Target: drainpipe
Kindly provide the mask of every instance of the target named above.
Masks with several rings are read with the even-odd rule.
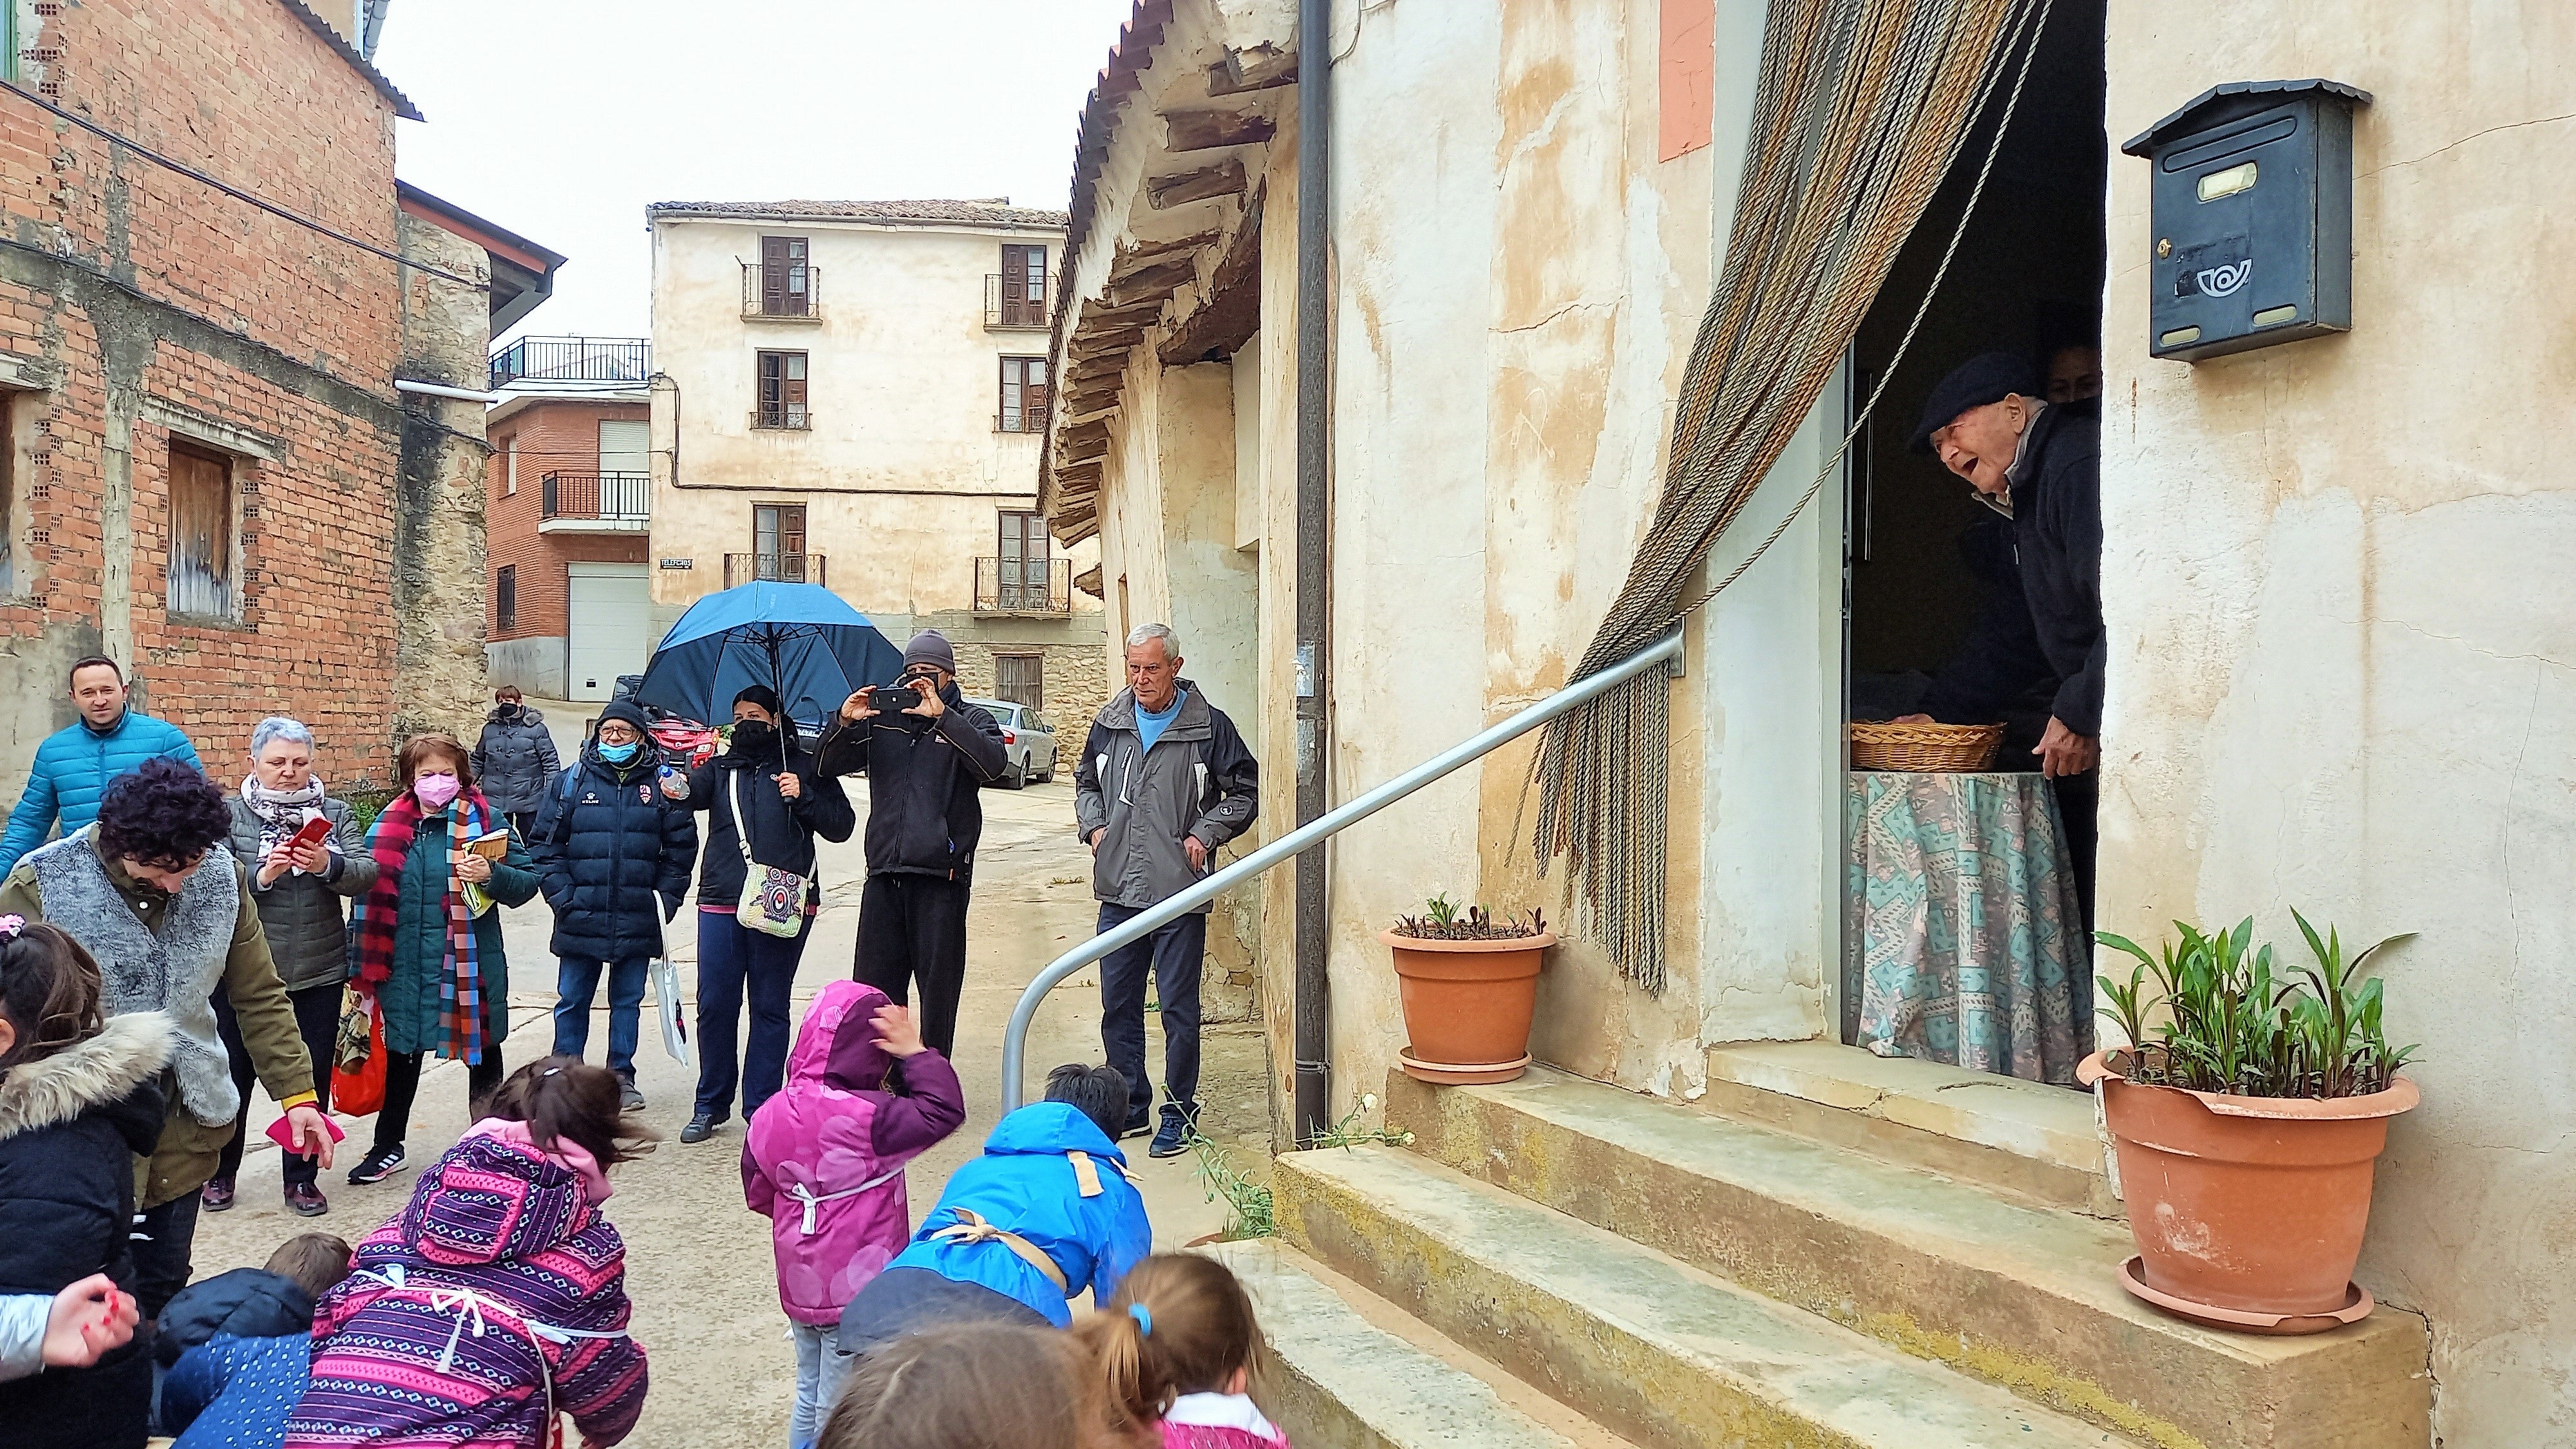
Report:
[[[1297,395],[1295,611],[1296,822],[1302,827],[1327,811],[1328,673],[1329,372],[1327,295],[1330,185],[1331,0],[1301,0],[1298,80]],[[1326,1057],[1329,929],[1326,846],[1318,843],[1296,859],[1294,901],[1294,1118],[1297,1143],[1308,1147],[1331,1120]]]
[[[396,390],[402,393],[489,404],[502,401],[502,393],[470,389],[398,377],[395,381]]]

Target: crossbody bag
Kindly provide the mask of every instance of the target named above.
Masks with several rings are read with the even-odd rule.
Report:
[[[740,797],[740,779],[749,770],[739,769],[729,771],[730,800],[737,837],[746,867],[746,876],[737,904],[737,919],[744,927],[777,937],[793,938],[802,933],[809,878],[778,867],[763,865],[754,860],[748,842],[748,823]]]

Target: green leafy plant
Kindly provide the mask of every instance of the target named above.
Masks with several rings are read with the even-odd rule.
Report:
[[[1379,1105],[1375,1094],[1364,1094],[1350,1112],[1315,1135],[1312,1146],[1318,1149],[1331,1148],[1349,1149],[1361,1145],[1405,1146],[1412,1143],[1415,1135],[1409,1131],[1359,1127],[1359,1119]]]
[[[1234,1165],[1221,1145],[1199,1133],[1193,1125],[1187,1140],[1196,1160],[1194,1174],[1203,1186],[1208,1202],[1225,1201],[1231,1216],[1221,1236],[1229,1240],[1271,1236],[1276,1231],[1271,1190],[1254,1182]]]
[[[1525,916],[1497,917],[1480,905],[1469,904],[1462,911],[1442,894],[1427,901],[1422,915],[1398,915],[1393,931],[1396,935],[1426,939],[1471,940],[1497,940],[1531,938],[1545,933],[1543,913],[1535,908]]]
[[[2159,956],[2112,932],[2097,933],[2098,942],[2137,960],[2125,982],[2105,978],[2100,988],[2111,1004],[2100,1010],[2133,1045],[2114,1054],[2113,1065],[2128,1081],[2222,1094],[2282,1098],[2341,1098],[2383,1091],[2419,1048],[2389,1048],[2383,1030],[2384,982],[2361,972],[2370,955],[2405,936],[2393,936],[2349,957],[2334,929],[2321,938],[2310,922],[2292,912],[2314,960],[2291,971],[2277,967],[2272,945],[2253,946],[2251,917],[2215,934],[2176,921],[2177,939],[2165,942]]]

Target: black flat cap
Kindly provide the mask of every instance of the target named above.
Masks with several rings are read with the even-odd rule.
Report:
[[[2008,394],[2034,398],[2044,396],[2031,360],[2016,354],[1998,351],[1981,354],[1960,365],[1940,381],[1928,394],[1921,420],[1908,445],[1915,452],[1929,452],[1931,435],[1954,421],[1966,411],[2002,400]]]

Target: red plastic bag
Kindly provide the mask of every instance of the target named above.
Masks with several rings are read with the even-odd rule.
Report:
[[[330,1107],[334,1112],[353,1117],[378,1113],[384,1104],[387,1056],[381,1012],[373,995],[351,990],[344,1001],[344,1011],[331,1078]]]

